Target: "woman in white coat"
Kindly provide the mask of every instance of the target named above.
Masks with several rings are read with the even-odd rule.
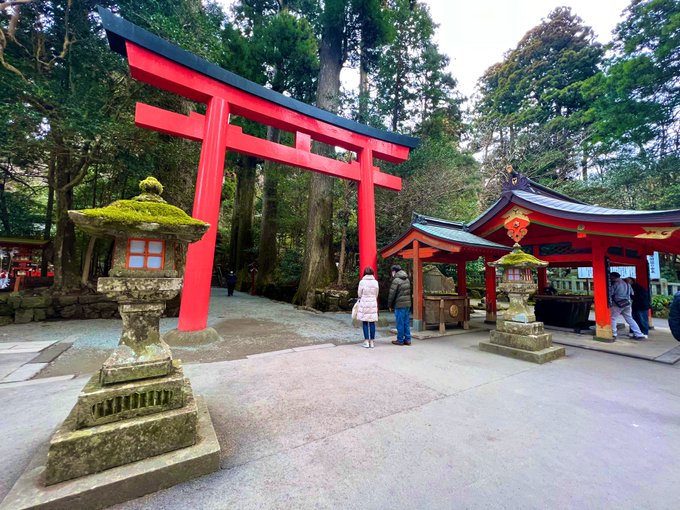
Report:
[[[374,276],[374,271],[370,266],[364,269],[364,275],[359,284],[358,289],[358,294],[359,300],[357,314],[357,320],[362,321],[364,339],[363,348],[374,348],[375,330],[375,324],[378,319],[378,303],[379,285]]]

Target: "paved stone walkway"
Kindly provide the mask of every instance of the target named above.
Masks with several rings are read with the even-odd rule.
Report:
[[[569,347],[567,358],[542,366],[480,352],[475,345],[488,334],[481,332],[415,341],[411,347],[397,347],[380,338],[372,351],[353,345],[297,350],[253,358],[187,365],[195,391],[207,400],[222,449],[222,471],[115,507],[119,510],[146,509],[198,509],[341,508],[345,509],[470,508],[517,509],[573,508],[672,509],[680,499],[680,419],[679,365],[671,366]],[[7,492],[39,445],[47,441],[53,429],[66,416],[86,378],[80,378],[43,385],[0,388],[3,417],[0,432],[0,498]]]

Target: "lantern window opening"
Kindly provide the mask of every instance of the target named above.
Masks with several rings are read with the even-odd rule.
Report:
[[[165,243],[163,240],[155,239],[131,238],[128,241],[127,261],[126,268],[132,269],[160,270],[164,269],[164,253]]]

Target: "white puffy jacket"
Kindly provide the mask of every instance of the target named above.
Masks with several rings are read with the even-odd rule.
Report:
[[[359,283],[358,292],[359,299],[357,318],[359,321],[372,322],[378,322],[378,304],[379,284],[373,275],[365,275]]]

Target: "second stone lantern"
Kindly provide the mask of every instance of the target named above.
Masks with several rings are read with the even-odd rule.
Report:
[[[545,267],[549,264],[523,251],[517,242],[513,247],[513,251],[494,262],[489,262],[490,266],[503,269],[503,278],[498,288],[507,293],[509,298],[509,308],[497,319],[497,329],[490,332],[490,342],[479,342],[479,349],[536,363],[544,363],[565,356],[565,347],[552,345],[552,333],[545,333],[543,322],[537,322],[533,311],[528,304],[528,297],[538,289],[533,278],[533,271],[540,267]]]

